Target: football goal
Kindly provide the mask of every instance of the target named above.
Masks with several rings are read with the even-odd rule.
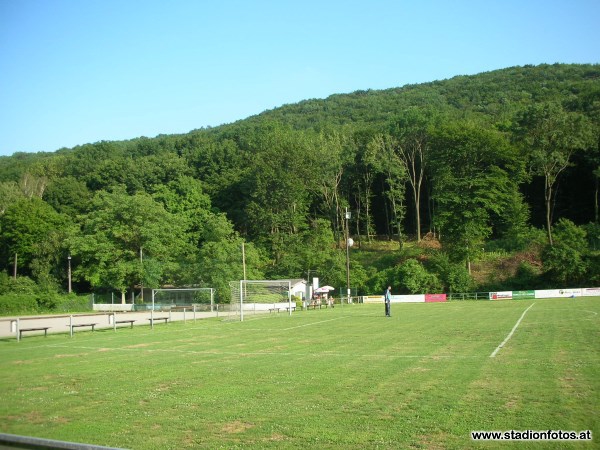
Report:
[[[241,280],[238,282],[230,282],[231,296],[231,300],[229,316],[229,320],[237,320],[244,321],[244,314],[272,313],[287,312],[290,316],[295,308],[295,303],[292,303],[291,290],[291,280]]]
[[[215,307],[214,302],[214,288],[162,288],[152,290],[152,310],[164,310],[181,309],[185,308],[196,311],[214,311]]]

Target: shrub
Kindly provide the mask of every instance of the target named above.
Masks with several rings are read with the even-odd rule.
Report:
[[[554,245],[548,245],[544,250],[542,254],[542,259],[544,268],[549,276],[557,282],[563,285],[572,284],[576,284],[584,280],[588,267],[588,262],[586,258],[588,250],[587,234],[585,230],[567,219],[561,218],[553,228],[554,232]]]
[[[24,276],[19,276],[15,279],[9,276],[4,272],[0,272],[0,295],[5,294],[11,293],[18,294],[36,294],[39,289],[37,285],[33,280],[28,277]]]
[[[472,291],[474,282],[472,278],[463,264],[451,262],[450,259],[446,253],[439,253],[429,259],[430,270],[437,275],[443,286],[444,291],[448,293],[465,292]]]
[[[92,309],[90,297],[91,296],[87,295],[65,294],[67,295],[59,295],[54,298],[54,303],[55,305],[53,311],[56,312],[62,312],[66,313],[71,312],[79,312],[88,311]]]
[[[27,294],[7,293],[9,294],[0,295],[0,315],[34,314],[38,312],[38,305],[35,296]]]
[[[442,292],[442,285],[436,275],[428,272],[420,262],[414,259],[409,259],[398,267],[397,273],[401,291],[411,294],[420,294]]]

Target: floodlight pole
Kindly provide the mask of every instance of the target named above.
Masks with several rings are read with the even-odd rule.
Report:
[[[349,304],[351,295],[350,284],[350,268],[349,249],[350,245],[349,230],[349,220],[351,217],[351,213],[346,206],[345,214],[346,224],[346,254],[347,288],[347,301]],[[342,304],[343,306],[343,301]]]

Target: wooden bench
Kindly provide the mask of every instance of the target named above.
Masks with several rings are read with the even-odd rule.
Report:
[[[79,327],[91,327],[92,331],[94,331],[97,324],[98,323],[87,323],[83,324],[78,324],[66,325],[71,327],[71,333],[72,333],[74,328]]]
[[[274,311],[278,313],[280,310],[280,308],[278,307],[272,307],[274,308],[269,308],[269,311],[270,313]]]
[[[285,306],[285,310],[289,312],[290,308],[288,305],[286,308]],[[295,312],[296,306],[292,306],[291,309],[293,312],[294,310]]]
[[[320,303],[314,302],[310,302],[312,303],[309,303],[307,308],[310,309],[311,305],[315,310],[317,306],[321,309],[322,303],[318,302]]]
[[[150,318],[146,319],[149,320],[152,325],[154,321],[164,320],[165,324],[168,322],[169,318],[170,317],[155,317],[154,318]]]
[[[132,329],[133,327],[133,323],[137,320],[131,320],[127,319],[129,320],[119,320],[115,321],[115,324],[130,323]]]
[[[36,328],[20,328],[19,331],[19,340],[22,336],[23,331],[24,332],[35,331],[39,331],[43,330],[44,332],[44,336],[47,336],[47,330],[51,327],[38,327]]]

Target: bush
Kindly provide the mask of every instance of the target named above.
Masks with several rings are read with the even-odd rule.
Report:
[[[430,270],[435,273],[443,285],[444,292],[451,293],[455,293],[470,292],[474,286],[473,280],[464,265],[452,262],[446,253],[439,253],[430,258],[429,262]]]
[[[6,292],[0,295],[0,316],[15,315],[24,315],[46,313],[61,313],[90,311],[91,307],[88,295],[77,296],[76,294],[61,294],[54,292],[32,293]]]
[[[64,313],[89,311],[92,309],[90,296],[88,295],[65,294],[67,295],[57,295],[53,300],[55,306],[54,307],[53,312],[64,312]]]
[[[540,270],[536,267],[526,261],[521,261],[514,276],[506,281],[506,288],[516,290],[536,289],[537,288],[544,287],[540,275]]]
[[[27,294],[7,293],[9,294],[0,295],[0,315],[34,314],[38,312],[38,305],[35,296]]]
[[[4,272],[0,272],[0,295],[12,293],[13,294],[29,294],[33,295],[37,293],[39,289],[37,285],[33,280],[28,277],[24,276],[19,276],[15,279],[9,276]]]
[[[588,252],[588,248],[587,235],[585,229],[577,226],[572,222],[562,217],[553,228],[554,232],[554,245],[547,245],[542,254],[543,265],[548,275],[558,283],[565,286],[569,284],[575,285],[585,281],[588,268],[588,261],[586,257]]]
[[[414,294],[437,293],[442,291],[442,285],[436,275],[432,273],[429,273],[421,263],[415,259],[409,259],[399,266],[397,272],[397,282],[399,282],[401,291],[403,293]]]

